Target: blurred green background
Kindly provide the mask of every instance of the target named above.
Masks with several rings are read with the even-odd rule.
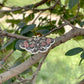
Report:
[[[73,40],[69,40],[68,42],[62,44],[51,50],[51,51],[48,55],[42,66],[40,71],[39,71],[37,79],[36,84],[76,84],[77,82],[83,78],[82,76],[79,80],[79,76],[83,74],[84,74],[84,64],[83,62],[80,66],[78,65],[80,61],[80,52],[78,55],[72,56],[65,56],[65,53],[69,50],[76,47],[84,47],[84,40],[78,41],[76,41],[72,39]],[[39,2],[41,0],[24,0],[26,1],[22,0],[20,1],[18,0],[8,0],[7,3],[7,5],[14,6],[22,6],[33,3]],[[20,58],[21,54],[20,56],[21,52],[19,51],[15,51],[13,54],[14,58],[16,58],[17,59],[19,55]],[[46,5],[42,5],[42,7],[47,7]],[[0,0],[1,1],[3,0]]]
[[[76,47],[84,47],[84,40],[78,41],[78,42],[72,39],[64,43],[59,46],[58,46],[50,51],[42,66],[40,71],[39,71],[37,79],[36,84],[77,84],[78,81],[82,80],[84,76],[83,76],[80,78],[79,79],[80,75],[84,74],[84,67],[83,69],[84,65],[84,64],[83,60],[82,63],[79,67],[80,58],[80,55],[81,53],[78,54],[73,56],[65,56],[65,53],[69,50]],[[16,51],[13,53],[13,57],[17,59],[21,56],[21,52],[20,51]],[[33,70],[36,70],[36,67],[33,67]],[[25,77],[27,76],[29,75],[25,75]]]

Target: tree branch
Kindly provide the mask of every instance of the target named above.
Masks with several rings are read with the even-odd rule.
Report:
[[[60,29],[66,25],[66,23],[63,24],[56,28],[53,28],[50,32],[43,36],[46,36],[50,34],[55,31]]]
[[[20,35],[14,34],[9,33],[4,31],[0,31],[0,36],[5,36],[13,38],[26,40],[30,38],[29,37],[25,37]]]
[[[48,53],[46,53],[46,54],[43,58],[40,64],[39,64],[37,69],[35,73],[33,74],[31,79],[28,79],[30,78],[20,80],[20,82],[16,82],[12,84],[17,84],[24,83],[28,81],[32,82],[32,84],[34,84],[36,80],[38,73],[39,72],[42,65],[44,61],[47,56]]]
[[[33,4],[29,4],[31,5],[27,5],[22,7],[11,7],[5,6],[8,8],[10,8],[10,10],[0,10],[0,12],[9,12],[18,11],[23,9],[27,9],[31,7],[30,6]],[[49,1],[47,0],[43,0],[34,4],[35,5],[34,8],[39,6],[40,5],[44,4],[46,1]],[[0,6],[4,7],[6,7],[2,5],[4,4],[0,4]]]
[[[43,0],[41,1],[36,4],[35,4],[34,8],[35,8],[43,4],[49,0]]]
[[[18,11],[24,9],[26,11],[30,10],[35,11],[44,11],[54,9],[56,5],[61,1],[59,0],[57,1],[56,2],[53,6],[52,6],[48,8],[42,9],[35,9],[37,8],[30,9],[30,6],[32,5],[28,5],[23,7],[14,7],[16,8],[13,7],[12,6],[10,10],[0,10],[0,12],[11,12]],[[39,6],[41,3],[41,5],[48,0],[44,0],[38,3],[36,3],[35,7]],[[9,6],[9,8],[10,8],[10,7]]]
[[[21,36],[22,35],[12,34],[4,31],[0,31],[0,36],[4,36],[13,38],[26,40],[31,39],[29,37]],[[65,23],[60,26],[51,30],[50,32],[45,35],[46,36],[55,31],[55,30],[59,30],[60,29],[66,25],[66,23]]]
[[[31,39],[29,37],[21,36],[22,35],[13,34],[0,30],[0,36],[4,36],[13,38],[26,40]],[[51,30],[50,32],[45,35],[46,36],[55,31],[56,30],[58,30],[65,26],[67,23],[65,23],[60,26]]]
[[[56,2],[53,6],[52,6],[48,8],[43,9],[39,9],[33,8],[33,11],[43,11],[50,10],[54,9],[56,5],[61,1],[59,0],[57,1]],[[32,10],[31,8],[30,10]]]
[[[1,83],[17,75],[21,73],[32,66],[34,64],[38,62],[42,57],[46,55],[47,51],[46,53],[40,53],[36,54],[31,58],[30,58],[21,64],[13,68],[8,71],[4,72],[5,73],[0,74],[0,83]],[[56,37],[55,39],[55,43],[53,44],[49,50],[52,48],[54,48],[62,43],[63,43],[69,40],[74,37],[81,35],[84,35],[84,29],[76,28],[76,27],[72,29],[67,33],[59,37]],[[32,58],[33,58],[33,59],[32,60]]]
[[[2,68],[3,67],[5,62],[8,58],[10,55],[11,57],[11,54],[15,51],[12,50],[9,54],[0,61],[0,68]]]
[[[47,56],[48,52],[47,52],[45,56],[43,58],[41,62],[38,66],[37,70],[36,71],[33,75],[33,79],[32,77],[33,81],[32,79],[32,84],[35,84],[38,73],[39,72],[44,61]]]

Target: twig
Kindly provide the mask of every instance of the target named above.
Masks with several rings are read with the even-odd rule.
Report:
[[[6,72],[0,74],[0,83],[1,83],[19,74],[28,69],[32,66],[33,66],[33,64],[37,63],[42,57],[46,55],[47,51],[46,53],[39,53],[34,55],[32,60],[32,58],[30,58],[24,62],[17,66],[13,68]],[[68,33],[66,33],[63,35],[59,37],[55,38],[55,43],[50,47],[51,49],[54,48],[59,45],[73,38],[74,37],[81,35],[84,35],[84,29],[79,28],[75,29],[77,28],[75,28],[71,29]],[[34,60],[33,61],[33,59],[34,59]]]
[[[56,5],[61,1],[59,0],[57,1],[56,2],[53,6],[52,6],[48,8],[42,9],[32,9],[35,11],[43,11],[50,10],[54,9]]]
[[[33,25],[37,19],[43,12],[43,11],[39,13],[37,17],[36,17],[32,23]]]
[[[12,50],[6,57],[5,56],[3,60],[6,61],[7,60],[10,55],[11,57],[11,54],[15,51]]]
[[[12,50],[7,56],[2,59],[0,64],[0,68],[4,67],[4,64],[6,60],[7,60],[10,55],[11,57],[11,54],[15,51]]]
[[[28,8],[32,5],[24,6],[25,7],[20,7],[14,8],[13,6],[13,9],[9,10],[0,10],[0,12],[12,12],[24,9],[23,12],[25,9],[25,11],[29,10],[36,11],[44,11],[54,9],[56,5],[61,1],[59,0],[57,1],[56,2],[53,6],[52,6],[48,8],[42,9],[38,9],[34,8],[32,9]],[[40,5],[36,5],[35,7],[39,6]],[[39,3],[38,2],[38,4],[39,4]]]
[[[49,0],[43,0],[41,1],[36,4],[35,4],[34,8],[35,8],[43,4]]]
[[[9,33],[4,31],[0,31],[0,36],[5,36],[13,38],[26,40],[30,38],[29,37],[25,37],[20,35],[14,34]]]
[[[29,8],[32,4],[21,7],[14,7],[2,6],[4,5],[0,3],[0,6],[10,8],[12,10],[13,9],[17,10],[15,9],[19,10]],[[38,7],[38,6],[43,4],[49,0],[43,0],[39,2],[38,2],[32,5],[34,5],[34,8]],[[9,11],[11,12],[15,11],[13,10],[14,11]]]
[[[66,23],[65,23],[60,26],[51,30],[50,32],[43,36],[46,36],[50,34],[55,31],[60,29],[66,25]]]
[[[70,25],[72,28],[75,28],[75,26],[71,24],[68,20],[64,19],[64,17],[62,15],[61,17],[66,24],[66,25]]]
[[[38,73],[39,72],[42,65],[44,61],[47,56],[48,52],[43,58],[41,62],[38,66],[37,70],[36,71],[33,75],[33,79],[32,77],[33,81],[32,79],[32,84],[35,84]]]
[[[0,31],[0,36],[4,36],[13,38],[26,40],[31,39],[29,37],[25,37],[20,35],[14,34],[9,33],[4,31]],[[65,24],[67,23],[63,24],[60,26],[51,30],[50,32],[45,35],[45,36],[48,35],[56,30],[58,30],[64,26],[67,25]]]
[[[43,57],[43,58],[41,62],[38,66],[37,70],[36,71],[33,75],[31,79],[28,79],[30,78],[20,80],[20,82],[13,83],[13,84],[17,84],[24,83],[28,81],[32,82],[32,84],[36,84],[35,83],[37,76],[38,72],[39,72],[42,65],[48,53]]]

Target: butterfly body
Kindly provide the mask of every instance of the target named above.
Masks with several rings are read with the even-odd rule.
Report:
[[[54,39],[45,37],[35,37],[28,40],[24,40],[26,41],[21,42],[19,46],[20,46],[20,48],[24,49],[32,54],[36,54],[40,52],[42,53],[47,51],[55,41]]]

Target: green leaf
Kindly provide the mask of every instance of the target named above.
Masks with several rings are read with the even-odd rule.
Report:
[[[50,31],[47,29],[43,29],[36,31],[44,35]]]
[[[24,58],[24,56],[22,56],[18,58],[15,62],[15,63],[20,62],[21,62],[21,63],[25,61]]]
[[[74,7],[79,1],[80,0],[70,0],[69,3],[69,7],[70,9]]]
[[[83,51],[83,48],[77,47],[78,48],[74,48],[66,52],[65,55],[70,56],[76,55],[77,54]]]
[[[18,40],[15,42],[14,49],[15,51],[16,49],[21,51],[25,51],[19,47],[19,44],[23,41],[25,40]]]
[[[23,35],[27,37],[31,37],[35,34],[30,31],[27,33]]]
[[[17,30],[17,31],[25,26],[25,23],[21,23],[18,29]]]
[[[32,25],[27,25],[23,27],[20,33],[22,35],[29,32],[29,31],[33,30],[36,26],[35,24],[30,24]]]
[[[81,28],[82,27],[84,26],[84,22],[83,20],[80,24]]]
[[[14,42],[16,40],[13,38],[11,38],[10,41],[3,45],[1,49],[4,49]]]
[[[21,23],[17,25],[19,26],[15,31],[15,33],[18,34],[18,30],[24,27],[25,25],[25,23]]]
[[[13,68],[22,63],[19,61],[17,62],[12,66],[8,68],[10,69]]]
[[[83,60],[82,58],[79,63],[79,67],[80,66]]]
[[[65,32],[65,30],[66,29],[62,28],[56,31],[55,32],[60,35],[64,34]]]
[[[31,13],[31,14],[26,17],[25,16],[24,22],[27,23],[32,20],[34,19],[34,13]]]
[[[84,39],[83,38],[83,36],[79,36],[72,38],[77,41]]]
[[[16,25],[21,22],[21,19],[16,19],[18,20],[12,19],[7,19],[6,21],[7,23],[11,23],[12,25],[16,24]]]
[[[82,60],[83,58],[84,60],[84,52],[83,53],[82,52],[80,56]]]
[[[45,25],[40,26],[39,24],[38,28],[39,30],[42,29],[46,29],[50,31],[51,29],[57,27],[55,25],[47,24]]]

